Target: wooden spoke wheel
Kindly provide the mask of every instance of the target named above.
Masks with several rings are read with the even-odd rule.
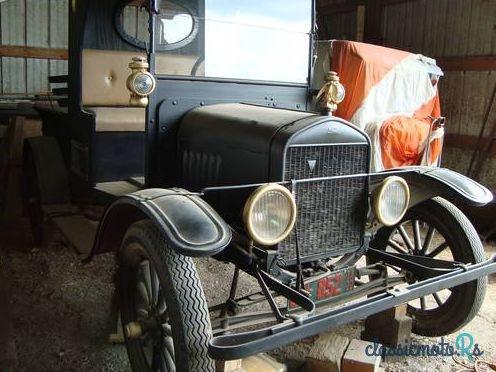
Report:
[[[444,199],[434,198],[418,205],[409,210],[402,221],[398,225],[391,227],[385,227],[379,230],[372,243],[375,248],[415,256],[421,256],[448,261],[456,261],[464,264],[484,261],[484,251],[478,235],[472,225],[459,209]],[[408,303],[408,313],[413,319],[413,331],[418,334],[428,336],[439,336],[451,333],[467,324],[476,314],[482,305],[487,285],[487,277],[422,297]],[[419,280],[412,274],[407,272],[408,283],[412,283]],[[400,269],[392,267],[393,270],[400,271]]]

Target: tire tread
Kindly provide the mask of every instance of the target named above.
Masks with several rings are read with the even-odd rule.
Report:
[[[215,363],[208,355],[208,346],[211,335],[211,328],[208,308],[201,282],[192,259],[177,253],[168,245],[164,236],[154,223],[149,220],[145,220],[134,223],[129,229],[124,240],[123,247],[129,237],[137,238],[147,245],[146,249],[152,249],[151,255],[156,257],[160,262],[167,280],[163,283],[165,287],[170,318],[179,328],[180,335],[174,335],[175,344],[181,352],[187,351],[188,356],[187,365],[177,365],[177,371],[215,371]],[[177,330],[173,326],[173,333]]]

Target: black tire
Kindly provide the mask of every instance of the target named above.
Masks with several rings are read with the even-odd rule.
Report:
[[[153,346],[152,357],[147,359],[146,348],[147,337],[152,338],[154,343],[172,336],[173,344],[173,352],[168,354],[172,356],[177,371],[215,371],[215,363],[208,355],[208,344],[211,337],[211,328],[208,308],[204,293],[194,264],[191,258],[180,255],[168,246],[162,233],[150,220],[142,220],[130,226],[122,243],[118,256],[118,276],[121,317],[124,329],[129,322],[134,322],[145,312],[136,303],[139,296],[137,286],[138,274],[143,266],[149,265],[150,278],[158,278],[157,284],[156,309],[148,311],[148,316],[154,315],[160,317],[157,329],[146,333],[140,338],[128,339],[126,334],[126,344],[131,365],[133,371],[166,370],[174,370],[174,367],[157,366],[156,359],[167,355],[166,342],[160,343],[156,350]],[[164,329],[168,329],[172,334],[164,335]],[[152,284],[157,280],[149,279]],[[163,353],[157,358],[156,353]]]
[[[427,232],[420,251],[414,250],[413,254],[423,254],[434,258],[449,248],[453,260],[463,263],[476,263],[481,262],[485,259],[483,247],[478,235],[467,217],[456,207],[446,200],[438,197],[421,203],[408,211],[402,221],[394,227],[381,228],[372,242],[373,247],[379,249],[385,249],[392,246],[390,240],[397,230],[399,235],[404,240],[398,228],[412,221],[412,235],[415,235],[413,225],[417,220],[427,227],[432,227],[444,238],[445,242],[433,249],[426,248],[423,253],[424,243],[427,247],[433,240],[427,238]],[[450,289],[447,298],[443,301],[438,294],[433,294],[437,307],[430,309],[426,309],[426,299],[419,299],[421,308],[417,308],[409,303],[407,311],[413,319],[413,332],[420,335],[433,337],[445,335],[455,332],[472,320],[479,310],[483,302],[487,285],[487,277],[483,277],[476,280]],[[417,237],[412,245],[423,239]],[[429,243],[425,244],[428,239]]]

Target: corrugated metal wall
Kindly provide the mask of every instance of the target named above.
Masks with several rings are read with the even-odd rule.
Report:
[[[415,0],[403,3],[389,5],[384,8],[383,19],[384,45],[420,53],[433,57],[464,57],[496,55],[496,0]],[[443,113],[448,119],[446,127],[447,133],[462,135],[477,136],[481,128],[485,110],[488,105],[492,90],[496,81],[496,71],[447,71],[440,83],[440,90]],[[444,165],[463,173],[467,171],[472,153],[471,150],[456,148],[444,148]],[[482,182],[496,190],[496,157],[487,160],[480,178]],[[496,118],[496,111],[494,109],[488,124],[492,124]]]
[[[8,0],[0,4],[0,30],[1,44],[6,45],[51,48],[67,48],[67,12],[68,0]],[[35,93],[48,90],[48,75],[56,75],[67,74],[67,61],[29,58],[1,57],[0,62],[0,93]]]

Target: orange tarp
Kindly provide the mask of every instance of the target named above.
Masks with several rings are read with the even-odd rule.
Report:
[[[341,82],[346,88],[346,99],[339,105],[335,115],[350,121],[376,85],[403,60],[414,55],[410,53],[394,49],[356,42],[335,40],[332,45],[333,52],[332,69],[338,73]],[[429,116],[437,118],[441,115],[438,93],[434,98],[426,102],[409,116],[396,115],[383,122],[379,133],[382,161],[385,169],[402,166],[419,164],[423,154],[424,146],[429,135],[431,120]],[[442,141],[436,138],[430,145],[430,163],[436,160],[442,149]],[[398,97],[405,96],[399,94]]]
[[[401,116],[395,116],[386,121],[382,124],[380,132],[381,154],[384,168],[386,169],[403,166],[415,165],[419,164],[423,153],[423,145],[429,135],[431,120],[429,116],[436,118],[440,116],[439,94],[416,111],[413,117]],[[441,152],[442,148],[442,142],[438,139],[434,139],[430,145],[430,157],[429,162],[432,163],[437,159]]]
[[[332,65],[332,70],[338,73],[341,83],[346,87],[346,95],[345,100],[339,105],[335,115],[346,120],[350,120],[368,94],[371,88],[380,81],[396,65],[402,60],[413,54],[393,49],[364,43],[335,40],[332,45],[333,52]]]

